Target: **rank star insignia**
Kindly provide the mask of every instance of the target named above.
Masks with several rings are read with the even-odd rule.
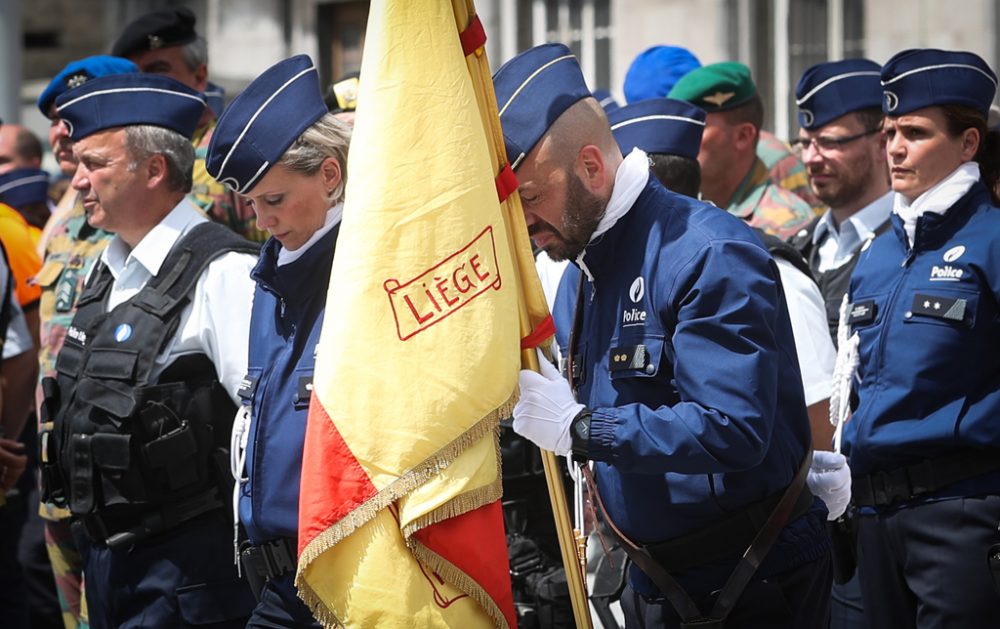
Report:
[[[925,308],[929,308],[931,305],[929,301],[924,301],[923,305],[924,307]]]
[[[940,310],[941,306],[940,302],[935,302],[933,306],[935,310]]]
[[[735,96],[735,92],[717,92],[714,94],[703,97],[702,101],[715,105],[716,107],[720,107],[733,97]]]
[[[149,49],[152,50],[156,50],[162,47],[164,43],[163,39],[157,35],[148,35]]]
[[[68,89],[72,89],[78,87],[86,82],[89,78],[86,74],[82,73],[78,73],[70,76],[66,78],[65,82]]]

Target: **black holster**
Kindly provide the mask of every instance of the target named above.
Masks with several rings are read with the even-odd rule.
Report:
[[[1000,593],[1000,544],[994,544],[989,548],[987,560],[992,577],[995,589],[999,595]]]
[[[834,582],[841,585],[851,580],[855,574],[857,562],[857,531],[855,510],[852,506],[838,519],[826,523],[832,546],[832,562]]]

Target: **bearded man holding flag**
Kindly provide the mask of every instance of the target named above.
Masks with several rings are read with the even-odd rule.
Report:
[[[565,353],[570,383],[544,361],[542,372],[522,371],[513,429],[545,449],[592,461],[597,483],[592,495],[634,563],[621,603],[629,627],[711,626],[784,628],[821,627],[829,623],[830,550],[824,527],[826,508],[804,485],[811,458],[810,431],[792,333],[777,268],[761,242],[743,222],[712,206],[668,191],[649,172],[648,156],[637,148],[623,158],[602,110],[586,85],[577,60],[563,44],[548,44],[525,51],[504,65],[494,77],[507,155],[517,174],[526,222],[536,244],[555,260],[568,259],[582,270],[576,292],[560,288],[554,311],[573,313],[555,323],[571,331]],[[575,305],[560,304],[560,297],[577,294]]]

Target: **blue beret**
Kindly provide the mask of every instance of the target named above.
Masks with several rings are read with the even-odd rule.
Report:
[[[241,194],[246,194],[302,133],[328,112],[323,98],[317,69],[308,55],[297,55],[277,63],[256,78],[226,109],[216,125],[209,147],[205,166],[209,174],[218,181]]]
[[[47,201],[49,178],[48,174],[45,170],[34,168],[19,168],[0,175],[0,201],[16,209],[20,209],[29,204]]]
[[[976,54],[969,52],[928,49],[913,49],[903,51],[893,56],[882,68],[881,81],[883,92],[882,112],[892,116],[899,116],[925,107],[950,104],[970,107],[987,116],[997,88],[997,77],[987,64]]]
[[[504,137],[508,161],[515,170],[521,161],[534,147],[553,123],[571,106],[581,100],[592,96],[586,84],[577,59],[564,44],[543,44],[523,52],[508,61],[493,76],[494,85]]]
[[[194,41],[197,37],[195,30],[196,16],[189,8],[181,6],[156,10],[141,16],[126,26],[122,33],[112,46],[112,54],[116,56],[125,56],[166,47],[183,45]]]
[[[79,87],[64,93],[56,99],[57,114],[68,127],[70,139],[79,140],[104,129],[133,125],[150,125],[170,129],[190,139],[207,105],[202,94],[171,78],[157,74],[134,73],[107,76],[91,80]]]
[[[627,71],[623,88],[626,100],[630,103],[648,99],[666,97],[677,81],[689,72],[701,66],[700,60],[688,50],[682,47],[661,45],[649,48],[635,58]]]
[[[225,89],[218,85],[209,81],[207,84],[204,95],[208,105],[213,111],[217,117],[221,114],[224,109]]]
[[[604,89],[599,89],[594,91],[592,95],[599,103],[606,113],[619,109],[621,106],[610,92]]]
[[[630,104],[608,114],[613,134],[623,154],[629,154],[635,147],[651,154],[668,154],[694,158],[698,155],[705,124],[706,114],[703,110],[684,101],[664,98],[655,98]]]
[[[803,129],[817,129],[850,112],[872,108],[879,108],[882,100],[880,77],[881,67],[876,63],[867,59],[849,59],[816,64],[805,71],[796,88],[796,103],[799,109],[798,118]]]
[[[102,55],[98,55],[71,62],[59,73],[53,78],[38,99],[37,104],[42,114],[47,118],[52,105],[58,96],[70,89],[77,87],[92,79],[107,75],[139,72],[139,68],[129,60],[117,57]]]

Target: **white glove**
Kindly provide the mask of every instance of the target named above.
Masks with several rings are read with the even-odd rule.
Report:
[[[815,451],[809,472],[807,476],[807,484],[812,493],[822,499],[829,511],[828,520],[832,521],[840,517],[845,511],[850,501],[851,495],[851,473],[845,457],[839,453],[824,451]]]
[[[559,455],[568,455],[571,450],[570,424],[584,407],[575,400],[569,384],[551,364],[539,354],[541,374],[528,370],[521,370],[519,376],[520,398],[513,410],[513,430],[528,439],[543,449],[551,451]]]

